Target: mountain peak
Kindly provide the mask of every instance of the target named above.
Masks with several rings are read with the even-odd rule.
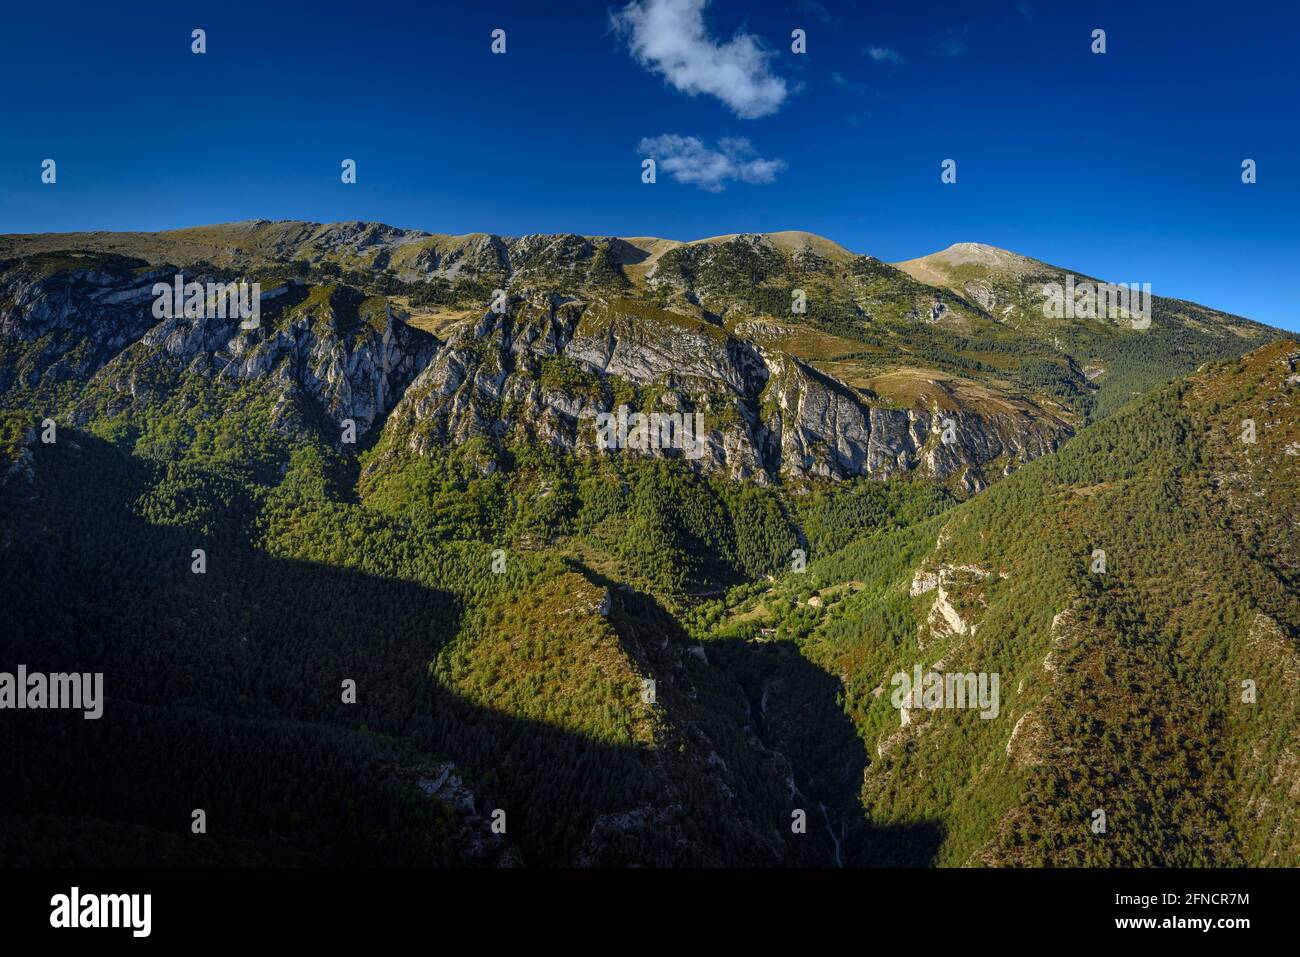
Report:
[[[957,242],[940,251],[914,259],[892,264],[920,281],[938,285],[948,285],[951,271],[964,266],[971,266],[1003,274],[1019,275],[1039,269],[1043,265],[1037,261],[1003,248],[977,242]]]

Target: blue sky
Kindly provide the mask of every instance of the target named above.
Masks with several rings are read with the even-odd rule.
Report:
[[[566,232],[694,238],[732,232],[805,229],[889,261],[920,256],[963,240],[989,243],[1112,281],[1150,282],[1154,293],[1186,298],[1290,329],[1300,329],[1293,286],[1300,275],[1297,97],[1300,92],[1300,7],[1293,3],[1107,2],[750,2],[675,0],[602,3],[411,3],[106,3],[10,4],[0,38],[3,132],[0,142],[0,232],[167,228],[244,219],[375,220],[438,232]],[[641,183],[641,161],[650,152],[659,160],[657,183]],[[340,183],[342,159],[357,160],[357,184]],[[191,30],[207,30],[207,53],[191,54]],[[39,182],[46,157],[58,162],[56,185]],[[1257,161],[1258,183],[1240,182],[1245,158]],[[940,164],[957,160],[957,183],[942,184]],[[489,50],[495,28],[506,30],[506,54]],[[1096,28],[1106,30],[1107,53],[1090,52]],[[807,33],[807,53],[792,53],[790,33]]]

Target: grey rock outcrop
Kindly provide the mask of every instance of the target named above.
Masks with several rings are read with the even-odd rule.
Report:
[[[274,391],[277,428],[306,429],[323,414],[336,428],[351,419],[359,441],[388,429],[392,448],[425,454],[479,437],[492,444],[531,443],[574,455],[623,454],[680,458],[710,474],[761,483],[894,476],[916,471],[973,493],[987,485],[984,468],[997,461],[1003,472],[1053,449],[1071,433],[1060,419],[1012,408],[890,408],[788,353],[739,338],[707,318],[598,295],[580,299],[534,288],[514,289],[504,312],[486,310],[427,333],[407,322],[404,308],[383,297],[289,281],[264,290],[261,327],[244,331],[236,318],[154,318],[150,288],[177,270],[127,263],[44,273],[20,266],[0,274],[0,335],[10,347],[0,371],[0,387],[53,391],[68,380],[90,381],[73,422],[125,413],[188,373],[235,388],[251,384]],[[698,445],[603,450],[597,441],[598,416],[621,408],[703,422]],[[536,263],[585,256],[582,237],[538,237],[515,240],[508,247],[488,236],[456,247],[453,255]],[[412,239],[341,224],[321,242],[380,245]]]

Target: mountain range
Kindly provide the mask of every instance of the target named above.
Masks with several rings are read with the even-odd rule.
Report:
[[[690,242],[640,237],[438,235],[375,224],[254,221],[163,232],[0,235],[0,460],[5,662],[48,671],[103,671],[107,700],[101,720],[16,712],[0,802],[0,859],[7,863],[698,865],[704,866],[1300,864],[1297,555],[1300,346],[1283,331],[1179,299],[1151,295],[1148,310],[1052,309],[1050,288],[1096,288],[1103,280],[973,242],[893,265],[803,232],[728,235]],[[890,694],[898,674],[997,676],[997,707],[951,710]],[[700,447],[607,447],[597,423],[616,413],[700,420]],[[180,283],[257,283],[257,323],[209,307],[158,311],[158,292]],[[189,827],[196,808],[212,823],[200,837]]]

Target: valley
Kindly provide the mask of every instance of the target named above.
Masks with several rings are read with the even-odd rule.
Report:
[[[1113,866],[1300,863],[1297,556],[1298,344],[1278,330],[1181,300],[1152,296],[1150,327],[1049,314],[1043,287],[1075,273],[974,243],[894,266],[807,233],[745,234],[688,242],[649,238],[445,236],[375,224],[257,221],[164,232],[0,235],[0,567],[8,616],[4,661],[38,670],[104,673],[103,718],[75,726],[24,713],[6,726],[0,855],[7,863],[568,866]],[[898,710],[889,677],[917,669],[998,676],[999,708]],[[260,323],[241,328],[239,315],[153,314],[148,289],[183,273],[186,282],[259,284]],[[600,439],[619,411],[691,422],[692,445]],[[195,807],[213,823],[201,842],[188,832]]]

